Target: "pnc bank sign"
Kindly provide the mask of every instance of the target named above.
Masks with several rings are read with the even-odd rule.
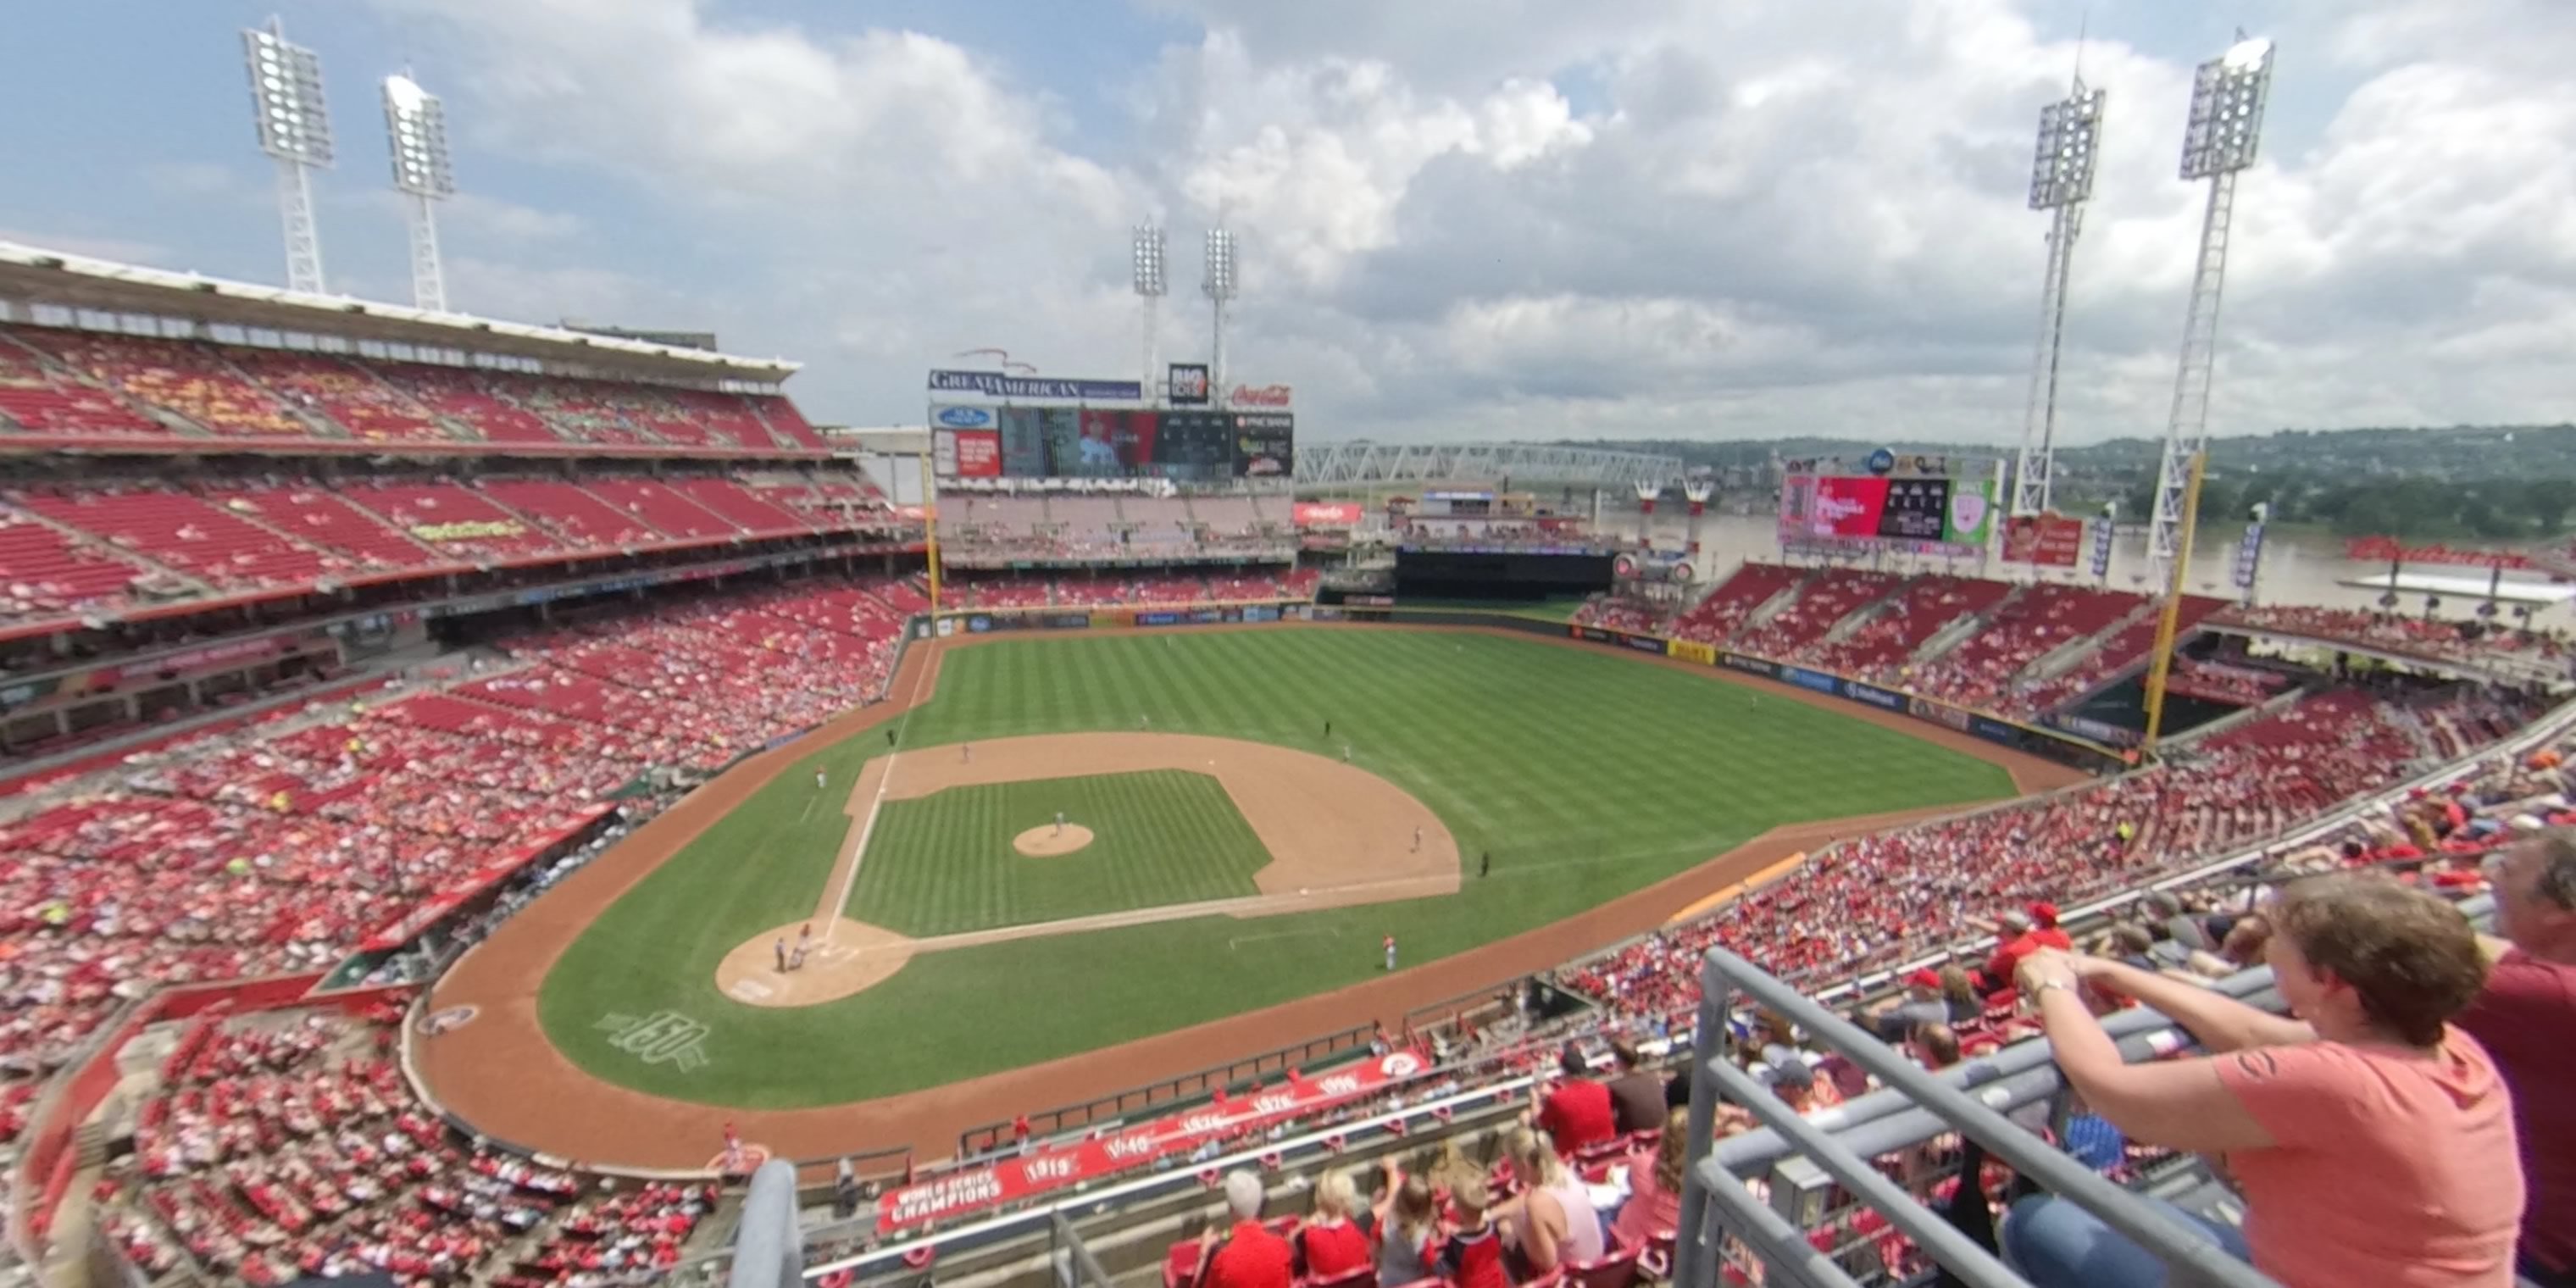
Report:
[[[1292,388],[1282,383],[1262,386],[1237,385],[1229,397],[1229,405],[1240,407],[1289,407],[1292,402]]]

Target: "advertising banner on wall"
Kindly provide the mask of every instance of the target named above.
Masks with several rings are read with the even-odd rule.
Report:
[[[1695,641],[1675,639],[1668,641],[1668,654],[1675,658],[1696,662],[1703,665],[1714,665],[1716,661],[1716,648],[1712,645]]]
[[[1720,653],[1718,663],[1721,667],[1770,678],[1777,678],[1777,669],[1774,664],[1766,660],[1745,655],[1732,653]]]
[[[1962,479],[1948,480],[1948,494],[1944,525],[1941,538],[1945,544],[1966,548],[1983,548],[1989,543],[1998,511],[1994,496],[1995,482],[1991,479]]]
[[[1012,376],[1001,372],[947,370],[931,370],[927,386],[932,391],[972,393],[991,397],[1067,401],[1142,401],[1141,382]]]
[[[1840,694],[1843,681],[1839,677],[1826,673],[1793,666],[1781,665],[1776,672],[1779,678],[1797,686],[1828,694]]]
[[[1921,697],[1910,698],[1908,709],[1912,716],[1965,733],[1969,726],[1969,713],[1964,710]]]
[[[1292,507],[1293,524],[1300,528],[1345,529],[1358,526],[1364,517],[1365,509],[1360,503],[1340,502],[1295,502]]]
[[[1426,1071],[1428,1061],[1411,1051],[1394,1051],[1318,1077],[1296,1078],[1277,1088],[1152,1119],[1093,1139],[1039,1149],[987,1165],[966,1168],[888,1190],[877,1201],[877,1227],[882,1234],[950,1218],[1103,1179],[1175,1155],[1186,1154],[1208,1141],[1230,1142],[1253,1137],[1272,1125],[1365,1097]]]
[[[963,478],[989,478],[1001,476],[1002,460],[999,432],[992,430],[950,430],[954,441],[952,476]]]
[[[998,409],[981,406],[951,405],[933,407],[930,412],[930,423],[933,428],[962,429],[992,429],[998,427]]]
[[[2081,519],[2050,512],[2036,515],[2013,516],[2006,521],[2002,551],[2004,561],[2050,567],[2073,568],[2081,557],[2086,525]]]
[[[934,476],[944,478],[956,477],[957,462],[955,442],[955,431],[951,429],[933,429],[932,434],[932,465]]]
[[[1168,366],[1167,377],[1168,401],[1177,406],[1206,406],[1211,400],[1211,368],[1206,364],[1173,363]]]
[[[1907,711],[1907,699],[1902,695],[1857,682],[1845,680],[1843,687],[1843,695],[1854,701],[1889,711],[1902,712]]]

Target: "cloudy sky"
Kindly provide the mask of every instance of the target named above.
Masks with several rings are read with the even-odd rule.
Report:
[[[1301,433],[1313,437],[1905,436],[2008,442],[2020,433],[2046,221],[2023,207],[2034,118],[2076,65],[2110,96],[2100,177],[2074,273],[2064,435],[2161,434],[2202,204],[2174,172],[2191,66],[2248,28],[2281,46],[2264,159],[2243,182],[2212,423],[2222,433],[2305,426],[2567,421],[2576,402],[2576,5],[2563,0],[1240,0],[960,4],[902,0],[91,0],[13,7],[0,170],[0,237],[267,282],[284,277],[266,164],[253,148],[236,31],[274,11],[323,58],[342,162],[319,186],[331,289],[406,299],[402,222],[387,180],[374,82],[405,65],[448,102],[462,195],[445,211],[452,303],[489,316],[716,329],[730,349],[806,362],[791,389],[816,418],[863,424],[919,423],[924,369],[993,345],[1053,376],[1132,377],[1140,358],[1127,229],[1146,218],[1173,229],[1163,357],[1205,354],[1198,233],[1222,210],[1243,244],[1233,374],[1296,386]]]

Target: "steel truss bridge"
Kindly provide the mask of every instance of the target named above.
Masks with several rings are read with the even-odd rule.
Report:
[[[1295,482],[1300,489],[1374,484],[1501,480],[1618,490],[1649,483],[1669,489],[1681,485],[1686,465],[1679,457],[1589,448],[1505,443],[1400,445],[1363,442],[1301,443],[1296,448]]]

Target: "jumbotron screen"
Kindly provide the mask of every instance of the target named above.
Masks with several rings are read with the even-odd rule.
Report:
[[[933,411],[934,474],[950,478],[1164,478],[1190,480],[1288,476],[1293,470],[1293,413],[1265,412],[1110,410],[1074,407],[952,407]]]
[[[1985,479],[1859,475],[1790,475],[1783,480],[1777,533],[1784,544],[1847,544],[1898,543],[1982,547],[1991,535],[1994,483]]]

